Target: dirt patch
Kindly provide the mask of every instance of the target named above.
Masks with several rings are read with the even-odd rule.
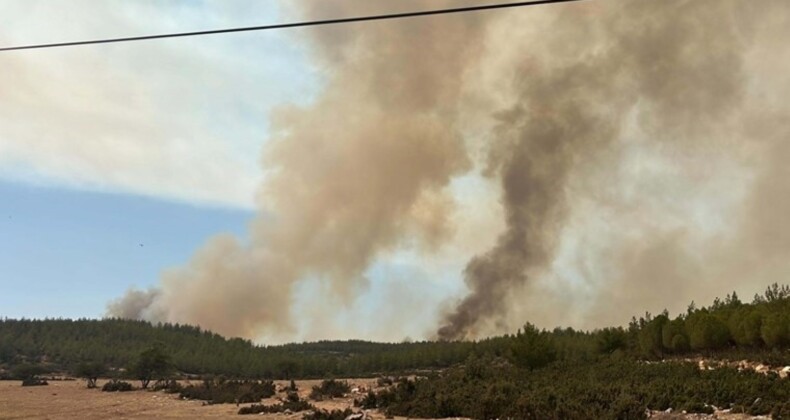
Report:
[[[200,401],[187,401],[179,399],[178,395],[139,390],[118,393],[102,392],[98,389],[87,389],[84,381],[50,381],[48,386],[32,387],[22,387],[20,381],[0,381],[0,420],[21,419],[105,419],[109,418],[126,419],[183,419],[206,418],[242,420],[252,418],[289,419],[302,419],[302,413],[241,416],[237,414],[239,408],[250,404],[235,405],[230,404],[205,405]],[[311,401],[316,407],[327,410],[353,408],[354,398],[362,395],[350,395],[346,397],[317,402]],[[321,384],[320,380],[296,381],[300,397],[307,398],[313,386]],[[352,388],[376,389],[375,379],[348,379]],[[377,420],[386,418],[383,414],[373,410],[368,412],[372,418]],[[286,387],[290,383],[286,381],[274,381],[278,389]],[[265,404],[274,404],[279,402],[276,397],[261,401]],[[99,388],[106,382],[99,380]]]

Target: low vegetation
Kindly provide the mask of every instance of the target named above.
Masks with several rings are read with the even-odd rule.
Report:
[[[276,413],[282,413],[286,412],[295,413],[310,410],[315,411],[317,407],[315,407],[307,401],[300,399],[298,395],[294,392],[289,392],[285,401],[281,403],[271,405],[253,404],[253,405],[241,408],[238,413],[242,415],[247,414]]]
[[[152,388],[153,391],[162,391],[172,394],[179,393],[185,388],[179,382],[173,379],[167,380],[161,380],[156,382]]]
[[[275,387],[273,381],[237,380],[226,380],[221,378],[219,379],[204,380],[202,384],[187,386],[180,390],[179,397],[186,399],[203,400],[210,404],[243,403],[247,403],[260,402],[262,399],[272,397],[275,393]]]
[[[318,410],[308,413],[303,416],[303,420],[344,420],[351,415],[355,413],[350,409],[339,410],[335,409],[330,411],[326,410]]]
[[[473,358],[463,367],[454,368],[429,378],[414,380],[403,379],[392,388],[365,397],[362,406],[366,408],[380,408],[390,415],[431,418],[464,417],[481,419],[500,418],[560,418],[577,419],[587,418],[606,419],[643,418],[647,409],[658,410],[674,409],[700,413],[712,412],[714,406],[755,415],[773,414],[775,418],[787,418],[790,414],[790,383],[774,374],[764,374],[727,368],[701,371],[694,363],[648,363],[609,357],[603,357],[593,363],[561,362],[539,369],[528,369],[511,366],[505,361],[488,358]]]
[[[128,382],[117,380],[111,380],[102,386],[102,391],[107,392],[127,392],[133,390],[132,384]]]
[[[44,386],[48,385],[48,381],[44,379],[38,378],[32,377],[34,378],[26,378],[22,380],[21,386],[25,387],[30,386]]]
[[[584,332],[565,327],[546,331],[528,323],[514,334],[472,342],[428,342],[385,344],[359,341],[332,341],[264,347],[237,338],[229,340],[194,327],[120,320],[0,320],[0,375],[34,384],[45,372],[70,371],[94,387],[99,374],[139,381],[143,389],[154,383],[152,388],[211,403],[257,403],[276,394],[271,378],[378,377],[377,384],[385,390],[369,393],[354,401],[358,407],[382,409],[389,414],[415,417],[530,418],[641,418],[647,409],[710,412],[716,407],[752,414],[773,414],[776,419],[790,417],[790,379],[781,379],[776,371],[756,372],[726,363],[711,370],[699,368],[691,359],[748,360],[776,367],[790,365],[790,287],[774,284],[747,304],[733,292],[703,308],[691,303],[686,311],[673,317],[667,312],[634,317],[629,325]],[[245,407],[251,413],[306,411],[310,418],[340,418],[345,412],[318,411],[297,396],[294,382],[282,390],[292,395],[280,404]],[[316,400],[341,397],[351,392],[348,382],[329,379],[312,388],[309,398]],[[221,375],[197,385],[183,386],[173,379],[197,373]],[[107,391],[132,390],[131,383],[114,380],[102,387]]]
[[[322,381],[320,385],[313,386],[309,397],[314,400],[319,401],[324,399],[339,398],[350,392],[350,385],[345,381],[340,381],[332,379]]]

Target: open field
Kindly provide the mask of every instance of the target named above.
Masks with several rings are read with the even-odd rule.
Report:
[[[48,386],[22,387],[19,381],[0,381],[0,420],[39,418],[37,419],[145,419],[158,418],[185,419],[190,418],[241,419],[249,417],[237,415],[239,407],[234,404],[203,405],[201,401],[181,401],[176,394],[167,394],[163,392],[136,391],[116,393],[103,392],[98,389],[87,389],[83,380],[75,381],[50,381]],[[348,397],[314,403],[319,409],[342,409],[353,406],[353,397]],[[297,381],[300,396],[306,398],[312,386],[321,383],[317,380]],[[302,415],[298,413],[289,415],[273,414],[262,416],[257,414],[255,418],[301,419]],[[348,381],[353,386],[375,386],[375,380],[366,379]],[[373,419],[384,419],[383,415],[376,412],[369,412]],[[275,398],[262,401],[266,404],[276,404]],[[277,386],[288,385],[283,381],[276,381]],[[104,381],[99,381],[100,388]]]

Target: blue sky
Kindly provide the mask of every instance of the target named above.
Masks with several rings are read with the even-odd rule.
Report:
[[[270,139],[288,139],[288,128],[306,128],[304,137],[338,136],[336,156],[345,157],[346,118],[379,96],[378,73],[391,70],[386,66],[366,67],[384,42],[369,45],[351,36],[308,37],[302,29],[3,53],[0,57],[0,317],[101,317],[107,304],[131,287],[169,286],[174,302],[197,290],[214,297],[228,270],[243,280],[230,290],[250,299],[251,308],[221,303],[217,310],[237,322],[239,315],[263,313],[277,325],[278,307],[261,304],[260,296],[282,304],[277,261],[289,260],[305,246],[270,257],[264,233],[246,247],[247,224],[275,193],[264,181],[278,168],[267,168],[261,156]],[[641,102],[628,111],[618,140],[566,176],[568,211],[556,236],[557,251],[551,262],[530,272],[530,283],[510,291],[499,318],[481,326],[481,333],[513,331],[527,320],[546,327],[561,325],[589,328],[626,322],[635,312],[684,309],[689,301],[705,302],[734,288],[745,297],[787,272],[787,256],[775,250],[777,262],[754,275],[755,261],[737,240],[739,215],[751,212],[753,185],[764,171],[778,171],[771,181],[784,177],[785,137],[770,137],[761,145],[749,130],[766,125],[752,114],[787,116],[787,26],[779,13],[774,20],[761,23],[752,50],[744,56],[746,102],[742,113],[727,121],[711,138],[733,138],[727,144],[703,142],[707,147],[668,147],[654,140],[642,119]],[[593,31],[588,43],[570,43],[555,34],[558,6],[495,15],[482,34],[481,56],[458,71],[458,103],[439,109],[456,115],[471,164],[468,173],[454,173],[436,196],[407,197],[397,203],[410,211],[408,228],[389,238],[364,261],[365,272],[353,281],[353,297],[334,297],[321,273],[307,272],[294,283],[294,300],[282,306],[296,315],[295,330],[277,339],[362,338],[381,340],[430,337],[442,312],[466,292],[462,271],[470,258],[491,248],[504,225],[497,181],[481,176],[501,112],[523,102],[520,68],[536,79],[568,69],[592,51],[603,51],[613,43],[607,30]],[[274,1],[232,0],[180,1],[142,0],[3,0],[0,4],[0,45],[18,45],[256,25],[304,19],[293,8],[295,0]],[[362,11],[388,12],[397,7],[428,6],[431,1],[349,0],[334,3],[314,0],[311,18],[330,18]],[[431,212],[445,204],[449,199],[448,233],[438,249],[421,249],[418,242],[421,203]],[[672,303],[660,299],[641,283],[654,255],[664,268],[686,260],[687,267],[657,281],[673,293]],[[314,206],[312,225],[298,216],[288,219],[299,235],[310,238],[325,219],[326,207]],[[290,175],[310,172],[312,149],[304,142],[279,153],[300,152]],[[320,188],[311,190],[279,207],[298,214]],[[207,313],[198,298],[187,308],[173,308],[174,317]],[[218,249],[225,272],[207,269],[215,261],[197,250]],[[405,79],[423,74],[420,64],[399,67]],[[585,6],[575,9],[595,28],[599,24]],[[320,168],[308,178],[310,185],[324,185]],[[619,15],[619,10],[602,2],[591,7]],[[337,122],[341,129],[326,132],[320,124]],[[370,115],[390,117],[378,103]],[[242,246],[225,236],[209,241],[222,232],[237,236]],[[659,254],[665,245],[683,258]],[[336,214],[343,214],[344,201],[334,199]],[[290,191],[293,177],[275,186]],[[261,283],[261,272],[272,273],[274,280]],[[764,187],[775,200],[788,196]],[[345,239],[324,241],[322,251]],[[284,130],[270,133],[271,121]],[[390,29],[379,27],[386,42]]]
[[[129,286],[148,287],[155,283],[162,269],[188,259],[198,246],[218,231],[232,232],[243,238],[246,225],[253,213],[247,210],[205,207],[182,203],[176,203],[137,195],[90,192],[0,181],[0,231],[2,235],[0,242],[0,316],[15,317],[101,317],[107,300],[122,294]]]
[[[158,285],[163,271],[185,265],[211,236],[229,232],[245,240],[247,223],[253,218],[265,169],[259,158],[269,137],[269,115],[280,107],[307,105],[321,92],[325,70],[311,60],[308,45],[296,30],[22,52],[0,55],[0,169],[0,317],[102,317],[108,302],[119,297],[131,287],[142,289]],[[11,0],[0,3],[0,45],[14,45],[267,24],[297,19],[271,1],[49,1]],[[423,336],[433,325],[441,301],[462,292],[461,268],[470,251],[458,255],[452,249],[432,260],[412,250],[394,250],[383,256],[364,274],[370,281],[366,291],[333,319],[307,320],[296,339],[359,337],[383,339]],[[374,329],[367,320],[373,317],[404,318],[398,306],[381,315],[382,304],[408,289],[418,290],[420,311],[410,311],[411,322],[395,331]],[[307,279],[299,288],[320,299],[324,291],[321,282]]]
[[[6,75],[0,87],[0,247],[0,317],[102,317],[108,300],[119,297],[129,286],[145,287],[157,283],[161,270],[184,263],[209,236],[226,231],[243,237],[261,175],[258,157],[267,137],[267,114],[277,105],[308,102],[319,86],[319,78],[293,34],[262,33],[0,55],[0,66]],[[9,45],[261,24],[283,20],[275,2],[217,1],[126,2],[122,1],[10,1],[0,3],[0,44]]]

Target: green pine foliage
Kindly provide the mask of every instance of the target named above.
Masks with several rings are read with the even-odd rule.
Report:
[[[746,359],[775,366],[790,366],[790,287],[774,284],[750,303],[743,303],[734,292],[706,307],[689,306],[687,311],[672,318],[668,312],[633,319],[627,327],[613,327],[592,331],[577,331],[570,328],[540,329],[528,323],[516,333],[473,342],[374,343],[362,341],[327,341],[277,346],[258,346],[245,339],[228,339],[196,327],[116,319],[94,320],[0,320],[0,377],[40,384],[43,372],[71,372],[93,383],[104,373],[141,381],[142,389],[155,380],[154,388],[213,403],[256,403],[275,394],[274,379],[357,377],[377,377],[384,391],[371,392],[355,401],[357,407],[382,409],[389,415],[420,417],[616,419],[644,418],[646,411],[672,409],[701,413],[713,412],[713,406],[756,415],[772,414],[774,418],[790,418],[790,381],[772,373],[766,374],[724,366],[705,371],[683,359],[699,356],[733,360]],[[291,382],[287,401],[269,406],[257,404],[244,409],[251,413],[307,411],[304,418],[343,419],[353,411],[319,411],[297,396],[295,382]],[[349,383],[328,379],[312,389],[312,399],[334,398],[349,393]],[[112,380],[101,389],[108,391],[131,391],[131,383]],[[206,377],[201,385],[181,386],[173,377]]]
[[[142,389],[146,389],[151,380],[164,381],[172,374],[173,368],[170,357],[160,345],[155,345],[141,352],[127,370],[128,375],[140,381]]]
[[[73,373],[76,376],[85,379],[87,383],[87,388],[96,388],[98,378],[106,373],[107,370],[105,365],[99,362],[83,362],[77,366]]]
[[[504,418],[536,419],[551,418],[576,419],[631,419],[644,418],[647,409],[658,410],[675,409],[698,413],[711,413],[714,406],[752,414],[789,413],[790,385],[776,375],[765,375],[751,371],[740,372],[731,368],[700,370],[694,363],[649,363],[605,357],[593,362],[558,362],[539,369],[525,369],[499,363],[495,359],[485,358],[470,370],[469,366],[453,368],[438,375],[416,380],[402,380],[395,386],[366,398],[366,407],[382,408],[389,415],[429,418],[464,417],[479,419]]]
[[[24,363],[36,364],[51,363],[54,370],[71,371],[84,362],[97,362],[106,365],[110,372],[123,371],[134,365],[142,353],[154,346],[159,346],[177,373],[192,375],[221,375],[242,379],[293,379],[339,377],[375,377],[383,373],[395,373],[446,368],[463,362],[471,352],[483,349],[499,353],[507,350],[507,339],[499,338],[476,343],[466,342],[445,343],[431,342],[399,343],[375,343],[356,340],[346,341],[331,341],[275,346],[256,346],[251,341],[238,338],[229,339],[197,327],[175,324],[153,324],[142,321],[114,319],[95,320],[81,319],[77,320],[59,319],[31,320],[0,319],[0,377],[3,370]]]

